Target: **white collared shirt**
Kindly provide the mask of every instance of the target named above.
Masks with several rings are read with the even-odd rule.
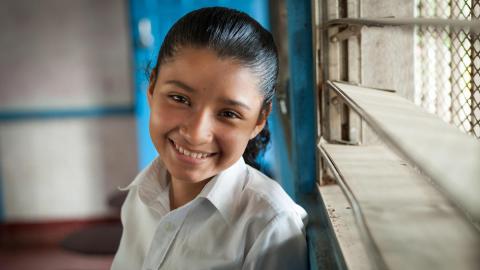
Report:
[[[305,235],[306,212],[292,200],[277,183],[245,163],[242,158],[233,165],[210,180],[197,197],[185,205],[170,212],[168,174],[160,159],[159,157],[143,170],[127,188],[129,193],[122,207],[121,217],[124,230],[119,248],[115,256],[111,269],[116,270],[199,269],[307,269],[307,251]]]

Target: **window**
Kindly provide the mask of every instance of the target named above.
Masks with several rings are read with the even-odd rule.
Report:
[[[425,108],[430,112],[436,114],[445,121],[453,124],[463,131],[471,134],[480,139],[480,35],[468,29],[454,29],[450,27],[421,26],[417,28],[416,43],[416,61],[415,72],[416,76],[415,89],[415,103]],[[480,2],[476,1],[428,0],[419,0],[417,7],[417,16],[421,18],[435,18],[465,20],[480,20]]]
[[[335,237],[332,241],[334,268],[367,269],[476,269],[480,238],[478,232],[480,217],[480,201],[478,194],[480,187],[480,144],[478,140],[480,112],[480,42],[477,32],[480,22],[470,21],[480,15],[480,4],[476,1],[342,0],[317,0],[315,4],[316,24],[317,80],[320,101],[318,110],[320,127],[318,153],[321,171],[318,187],[321,203],[328,214],[329,232]],[[463,131],[474,136],[464,135],[458,127]]]

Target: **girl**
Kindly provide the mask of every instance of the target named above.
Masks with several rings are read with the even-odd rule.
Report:
[[[157,269],[307,269],[307,255],[304,231],[306,212],[291,200],[278,184],[250,166],[259,152],[263,150],[269,139],[266,121],[271,110],[278,70],[277,52],[271,34],[245,13],[225,8],[216,7],[200,9],[187,14],[173,25],[162,44],[155,68],[151,71],[148,99],[150,110],[150,135],[159,155],[127,188],[129,193],[122,209],[123,236],[112,266],[112,270]]]

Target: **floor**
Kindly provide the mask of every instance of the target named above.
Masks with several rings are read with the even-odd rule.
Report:
[[[52,224],[7,225],[0,223],[0,270],[105,270],[110,269],[114,251],[110,252],[104,252],[100,255],[94,255],[68,250],[65,246],[66,239],[75,234],[89,228],[107,225],[107,226],[118,225],[117,220],[114,221],[86,223],[78,222],[63,222]],[[98,230],[96,230],[91,243],[98,246],[98,243],[104,243],[106,240],[98,238]],[[80,244],[81,248],[85,248],[85,243],[89,241],[87,235]],[[72,236],[67,244],[72,246]],[[73,238],[73,244],[75,244],[75,238]]]
[[[0,250],[0,269],[5,270],[77,270],[109,270],[113,257],[112,255],[104,255],[100,256],[94,255],[84,255],[63,250],[59,247],[52,247],[48,248],[27,248],[16,250]]]

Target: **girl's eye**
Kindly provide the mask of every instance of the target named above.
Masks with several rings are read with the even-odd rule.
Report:
[[[178,103],[182,103],[183,104],[189,105],[190,103],[188,99],[188,98],[185,97],[181,95],[176,95],[177,94],[173,95],[169,95],[170,98],[174,101]]]
[[[240,116],[236,113],[232,111],[223,111],[222,113],[221,111],[221,116],[228,118],[233,118],[231,119],[240,118]]]

